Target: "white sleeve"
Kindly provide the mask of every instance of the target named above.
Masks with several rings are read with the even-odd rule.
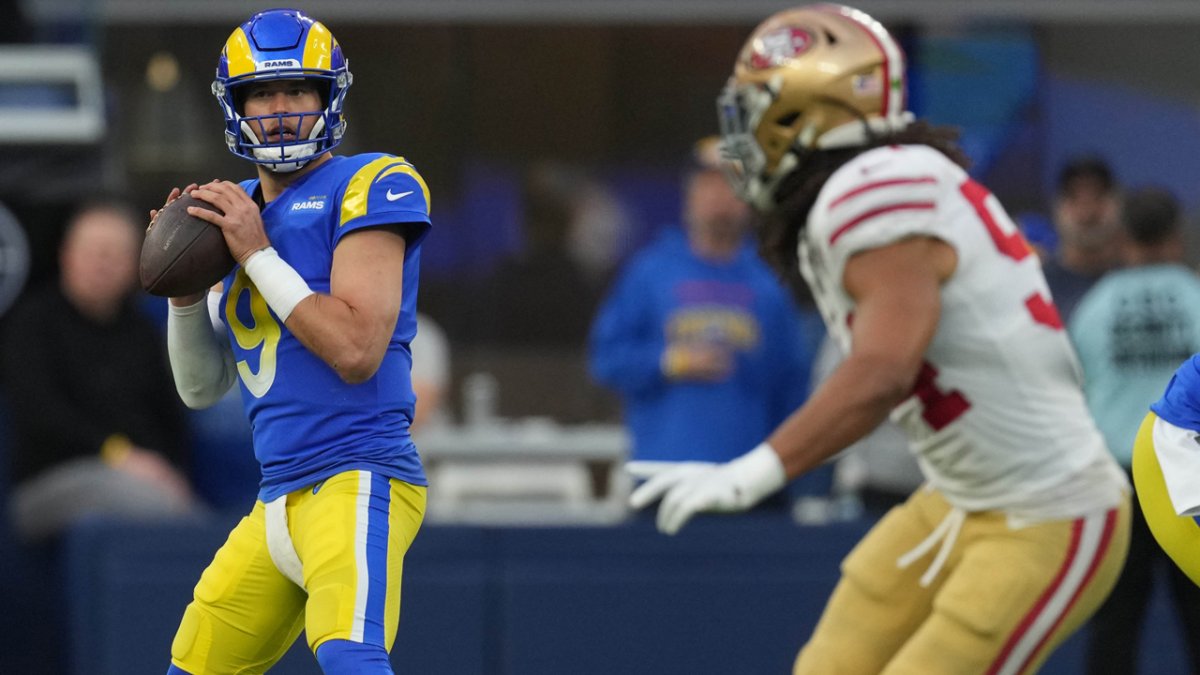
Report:
[[[888,147],[875,149],[857,157],[836,171],[823,188],[810,215],[809,227],[813,238],[829,251],[833,269],[839,272],[855,253],[884,246],[914,235],[934,236],[955,244],[939,213],[939,202],[954,179],[965,179],[965,174],[934,149],[915,146]]]
[[[448,386],[450,377],[449,348],[445,333],[437,323],[427,316],[418,313],[417,318],[418,327],[416,336],[412,341],[410,347],[413,356],[412,377],[413,381],[425,381],[441,390]]]
[[[1156,419],[1153,428],[1153,444],[1171,503],[1177,515],[1191,517],[1200,516],[1200,445],[1197,445],[1196,432],[1175,426],[1161,419]]]
[[[206,408],[216,403],[233,385],[237,377],[237,371],[231,348],[219,338],[214,326],[215,318],[210,312],[212,292],[208,298],[187,307],[170,306],[167,327],[167,339],[170,362],[177,390],[184,404],[193,409]]]
[[[220,306],[221,292],[211,291],[207,295],[207,307],[213,328],[216,333],[223,336],[225,335],[225,323],[221,317]]]

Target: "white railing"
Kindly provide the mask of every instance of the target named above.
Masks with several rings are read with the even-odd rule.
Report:
[[[75,46],[37,45],[13,45],[0,47],[0,142],[11,144],[92,143],[99,141],[105,133],[104,103],[100,70],[95,54],[87,48]]]

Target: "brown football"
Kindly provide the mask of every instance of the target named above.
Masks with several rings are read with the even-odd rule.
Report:
[[[235,265],[220,229],[206,221],[188,214],[187,207],[196,206],[220,213],[218,208],[209,203],[185,194],[162,208],[147,231],[140,256],[140,277],[143,288],[153,295],[168,297],[186,296],[208,289],[222,279]]]

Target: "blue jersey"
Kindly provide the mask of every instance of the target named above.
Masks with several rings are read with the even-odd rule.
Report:
[[[1186,361],[1178,368],[1168,384],[1162,397],[1149,408],[1162,419],[1177,427],[1194,430],[1200,430],[1200,354],[1196,354]]]
[[[252,427],[254,450],[262,471],[259,498],[266,502],[344,471],[362,468],[417,485],[427,484],[409,432],[415,401],[411,383],[411,342],[416,332],[416,296],[421,242],[430,228],[428,188],[414,168],[400,157],[375,153],[332,158],[298,179],[261,211],[266,232],[281,258],[293,266],[315,292],[329,293],[333,251],[346,234],[365,228],[400,223],[407,241],[403,275],[403,297],[399,317],[380,367],[374,376],[361,384],[346,384],[327,364],[301,344],[273,312],[240,266],[225,278],[221,306],[238,370],[245,411]],[[257,192],[258,179],[241,183],[249,195]]]

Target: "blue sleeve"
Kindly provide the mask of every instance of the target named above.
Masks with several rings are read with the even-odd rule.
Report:
[[[1149,408],[1162,419],[1175,426],[1187,429],[1200,430],[1200,353],[1193,356],[1179,367],[1168,384],[1162,397]]]
[[[619,280],[600,308],[592,326],[589,341],[589,369],[594,380],[625,395],[646,391],[666,384],[661,369],[661,359],[665,346],[661,325],[661,318],[656,316],[646,289],[649,281],[635,262]]]
[[[341,199],[338,216],[338,223],[332,242],[335,247],[344,235],[359,229],[384,225],[402,225],[409,248],[415,248],[430,230],[430,193],[425,181],[411,164],[400,158],[388,155],[382,155],[360,168],[349,178]]]

